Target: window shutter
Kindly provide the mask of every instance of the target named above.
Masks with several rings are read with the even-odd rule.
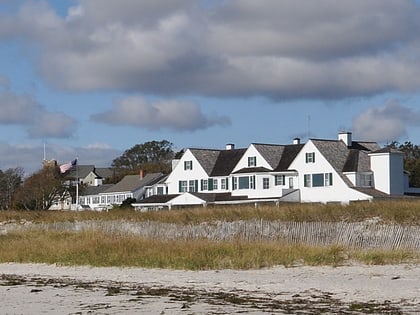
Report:
[[[213,190],[213,180],[214,179],[210,178],[208,180],[208,190],[211,191]]]
[[[229,190],[229,178],[226,178],[226,190]]]
[[[179,181],[179,192],[181,192],[181,181]]]
[[[200,191],[203,191],[203,179],[201,179],[200,182]]]
[[[312,156],[313,163],[315,163],[315,151],[314,153],[313,151]]]
[[[332,173],[329,173],[329,185],[332,186],[333,184],[333,178]]]
[[[195,180],[195,187],[194,191],[197,192],[198,192],[198,180]]]

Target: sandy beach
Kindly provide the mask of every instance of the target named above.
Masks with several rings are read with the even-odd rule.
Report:
[[[420,313],[420,269],[418,265],[408,265],[367,266],[361,265],[335,267],[315,267],[303,266],[291,268],[279,267],[256,270],[244,270],[188,271],[157,269],[127,268],[66,267],[42,264],[22,264],[8,263],[0,265],[1,282],[0,291],[2,306],[0,311],[4,314],[138,314],[212,314],[245,313],[249,314],[274,313],[281,314],[290,313],[311,314],[315,312],[358,314],[369,313],[414,314]]]

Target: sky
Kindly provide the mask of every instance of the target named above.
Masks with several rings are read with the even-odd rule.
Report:
[[[175,151],[190,147],[223,149],[228,142],[246,148],[251,143],[290,144],[296,136],[306,143],[308,138],[336,139],[338,131],[351,131],[355,140],[376,141],[383,146],[391,141],[420,143],[420,4],[413,0],[359,0],[347,1],[325,0],[117,0],[78,0],[42,1],[0,0],[0,171],[21,166],[27,175],[41,169],[43,158],[54,159],[63,164],[78,157],[80,164],[92,164],[98,167],[107,167],[127,149],[144,142],[166,140],[173,143]]]

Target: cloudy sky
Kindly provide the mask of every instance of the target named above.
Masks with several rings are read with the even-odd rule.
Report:
[[[383,145],[391,141],[420,143],[420,4],[413,0],[359,0],[347,1],[325,0],[152,0],[81,0],[41,1],[0,0],[0,170],[20,166],[30,173],[40,168],[46,147],[46,157],[64,163],[79,156],[79,163],[106,167],[125,150],[136,144],[154,140],[169,140],[178,149],[189,147],[224,148],[226,143],[235,143],[237,147],[247,147],[251,142],[288,144],[294,137],[335,139],[338,131],[351,130],[355,139],[377,141]]]

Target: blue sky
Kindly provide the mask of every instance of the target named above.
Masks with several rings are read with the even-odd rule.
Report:
[[[224,148],[226,143],[235,143],[237,147],[247,147],[251,142],[288,144],[297,136],[306,141],[307,137],[335,139],[339,131],[352,131],[354,139],[374,141],[384,144],[392,141],[420,143],[420,6],[416,1],[404,0],[305,1],[285,0],[231,0],[227,1],[183,0],[90,0],[36,1],[0,0],[0,170],[20,166],[29,174],[41,167],[45,143],[47,159],[57,159],[60,165],[79,156],[79,163],[109,166],[113,160],[135,144],[164,139],[173,143],[176,150],[188,147]]]

